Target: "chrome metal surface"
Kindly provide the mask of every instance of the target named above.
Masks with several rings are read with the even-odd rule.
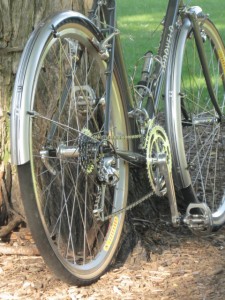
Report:
[[[12,98],[11,121],[11,149],[12,163],[16,165],[20,165],[24,164],[30,160],[30,144],[29,129],[31,125],[31,116],[26,112],[32,111],[33,99],[33,92],[35,85],[37,70],[40,63],[39,59],[47,41],[53,33],[53,28],[56,28],[62,21],[66,22],[66,20],[79,19],[86,23],[92,24],[90,20],[78,12],[70,11],[65,11],[54,16],[48,19],[45,23],[41,23],[32,34],[23,52],[18,69]]]

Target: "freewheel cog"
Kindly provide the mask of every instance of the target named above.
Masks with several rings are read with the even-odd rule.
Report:
[[[167,161],[169,171],[173,170],[172,169],[172,160],[169,141],[166,133],[164,129],[159,125],[153,125],[148,132],[146,138],[146,152],[147,170],[149,181],[154,193],[159,196],[163,196],[167,192],[165,180],[164,176],[160,168],[160,161],[162,154],[166,159],[166,163]]]
[[[79,157],[81,166],[83,170],[86,174],[91,174],[93,171],[95,167],[95,161],[96,157],[95,157],[97,150],[99,142],[94,139],[92,134],[90,130],[85,128],[81,131],[81,133],[78,141],[79,145]]]

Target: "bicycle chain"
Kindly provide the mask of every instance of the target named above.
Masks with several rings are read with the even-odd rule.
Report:
[[[98,211],[97,207],[99,207],[100,199],[100,192],[96,199],[95,204],[95,215],[97,219],[103,221],[103,222],[108,220],[114,216],[118,215],[124,212],[128,211],[132,209],[146,200],[151,197],[155,194],[158,194],[151,180],[150,179],[150,184],[152,187],[153,191],[147,194],[133,203],[129,205],[124,208],[110,214],[105,217],[100,217],[100,213]],[[149,144],[149,138],[154,134],[154,130],[158,129],[159,130],[160,128],[160,133],[162,133],[166,144],[169,144],[166,133],[162,127],[158,125],[154,125],[154,120],[150,120],[148,127],[147,133],[145,139],[145,143],[144,148],[145,148],[147,152],[147,156],[149,156],[148,148]],[[112,137],[110,138],[114,140],[117,139],[133,139],[140,138],[143,136],[139,134],[140,135],[122,136],[118,136]],[[149,176],[149,167],[147,164],[147,168],[148,178]]]
[[[149,166],[147,163],[147,172],[151,186],[153,191],[129,205],[124,208],[110,214],[105,217],[103,213],[104,218],[100,216],[100,209],[98,213],[98,209],[100,202],[100,192],[96,199],[95,204],[95,215],[97,219],[103,221],[103,222],[108,220],[114,216],[118,215],[126,211],[128,211],[132,209],[149,198],[155,194],[159,194],[153,183],[153,180],[150,180],[152,176],[149,176],[150,170],[149,171]],[[155,119],[151,119],[148,123],[148,127],[147,132],[145,138],[144,148],[146,149],[146,154],[148,158],[149,154],[149,140],[152,135],[156,134],[155,131],[159,129],[161,134],[162,132],[164,143],[169,144],[166,133],[162,127],[153,123],[155,123]],[[132,139],[137,139],[142,137],[144,135],[138,134],[137,135],[119,136],[110,137],[111,140]],[[171,155],[169,150],[169,154]]]
[[[137,206],[148,199],[154,195],[154,193],[153,191],[147,194],[139,199],[133,203],[117,211],[113,212],[110,214],[102,218],[100,215],[100,209],[98,213],[98,208],[100,203],[101,193],[101,188],[99,188],[99,192],[96,198],[95,204],[94,206],[95,208],[94,213],[97,220],[102,220],[100,221],[104,222],[115,216],[130,210]],[[137,139],[142,137],[141,133],[136,135],[120,136],[115,136],[109,138],[112,140],[131,139]]]
[[[136,134],[138,135],[134,135],[122,136],[114,136],[110,137],[110,139],[115,140],[130,139],[137,139],[142,137],[142,135],[140,134]]]
[[[128,211],[132,209],[138,205],[145,201],[154,195],[154,192],[149,192],[151,193],[147,194],[138,200],[122,209],[119,210],[108,215],[102,220],[103,222],[108,220],[113,217],[122,213],[126,211]]]
[[[94,212],[93,210],[96,219],[101,221],[103,222],[108,220],[114,216],[118,215],[126,211],[130,210],[134,207],[141,203],[145,200],[149,198],[152,194],[152,193],[147,195],[128,206],[124,208],[110,214],[106,216],[102,217],[102,209],[104,208],[100,208],[101,196],[101,188],[99,185],[99,189],[96,198],[94,206]],[[105,139],[108,140],[112,140],[133,139],[137,139],[142,137],[141,133],[136,135],[118,136],[110,136],[109,139]]]

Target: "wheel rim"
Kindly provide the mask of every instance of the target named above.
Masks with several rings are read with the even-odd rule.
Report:
[[[90,32],[79,31],[76,27],[72,26],[61,30],[59,38],[50,38],[41,57],[35,82],[33,98],[33,110],[35,115],[32,119],[31,134],[31,156],[32,174],[37,204],[44,229],[52,248],[65,267],[77,276],[83,278],[92,278],[102,272],[110,261],[117,245],[123,224],[124,214],[115,217],[106,222],[98,221],[93,213],[96,200],[100,193],[94,162],[95,157],[90,147],[96,147],[103,131],[105,100],[105,76],[106,66],[90,42]],[[115,186],[107,186],[105,197],[105,215],[125,207],[127,188],[127,168],[121,160],[116,159],[116,167],[119,171],[120,179]],[[126,135],[126,125],[124,120],[121,116],[123,109],[118,89],[114,77],[112,94],[113,102],[111,116],[111,136],[120,135]],[[84,153],[83,157],[50,156],[49,148],[53,152],[63,146],[69,148],[78,149]],[[127,144],[125,140],[113,140],[109,141],[120,149],[127,150]],[[40,156],[43,150],[48,150],[48,155],[44,155],[44,163]],[[83,141],[90,135],[92,144]],[[85,160],[85,156],[92,156]]]

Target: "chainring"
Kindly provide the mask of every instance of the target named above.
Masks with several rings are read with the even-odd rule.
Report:
[[[161,171],[159,164],[156,163],[159,157],[157,156],[160,154],[165,154],[168,167],[171,172],[172,168],[172,160],[169,141],[166,133],[164,129],[159,125],[154,125],[150,124],[152,125],[148,131],[146,138],[146,144],[145,142],[146,150],[147,172],[150,184],[154,193],[160,197],[165,195],[167,191],[164,176]]]

